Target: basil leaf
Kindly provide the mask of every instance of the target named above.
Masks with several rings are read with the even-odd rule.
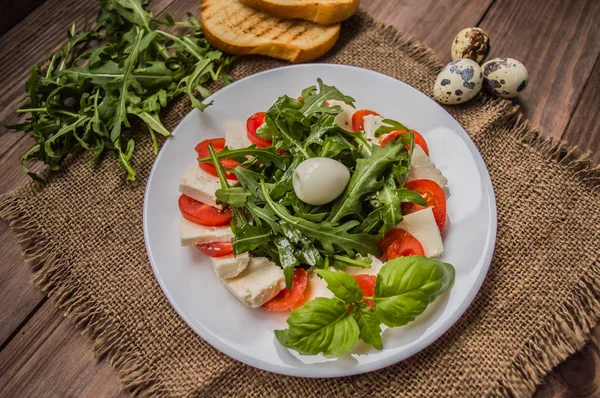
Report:
[[[371,345],[379,350],[383,349],[381,337],[381,323],[372,309],[362,302],[360,305],[353,306],[352,311],[352,315],[356,322],[359,328],[359,338],[363,340],[366,343]]]
[[[336,272],[325,270],[316,270],[315,272],[322,277],[327,283],[327,288],[338,298],[348,303],[355,303],[360,301],[363,296],[363,292],[354,278],[344,272]]]
[[[378,273],[375,289],[375,313],[381,322],[391,327],[402,326],[412,321],[425,310],[427,306],[439,296],[447,291],[454,282],[455,271],[452,266],[437,259],[432,259],[420,256],[410,256],[397,258],[386,263]]]
[[[289,328],[285,330],[275,330],[275,335],[278,341],[284,346],[295,350],[304,355],[315,355],[321,353],[328,355],[340,355],[350,350],[356,344],[359,334],[359,328],[356,321],[348,312],[348,307],[342,302],[336,299],[315,298],[292,312],[287,320]]]

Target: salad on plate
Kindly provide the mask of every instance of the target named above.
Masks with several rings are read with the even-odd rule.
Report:
[[[402,326],[414,320],[437,298],[451,289],[455,274],[454,267],[438,259],[444,252],[442,236],[446,223],[446,179],[431,161],[426,141],[419,133],[372,110],[354,108],[355,100],[319,80],[318,85],[305,88],[299,97],[281,96],[267,111],[253,114],[245,121],[227,121],[225,138],[208,139],[198,143],[195,149],[197,161],[180,179],[181,246],[194,246],[210,258],[215,274],[224,286],[246,306],[268,311],[291,311],[287,320],[288,328],[274,331],[279,343],[302,354],[340,355],[352,349],[359,339],[379,350],[383,348],[381,333],[384,328]]]

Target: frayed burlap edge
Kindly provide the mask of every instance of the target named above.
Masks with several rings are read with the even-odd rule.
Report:
[[[28,190],[44,188],[30,182],[24,187],[0,196],[0,218],[8,223],[22,249],[23,256],[33,271],[32,280],[36,286],[46,293],[73,323],[92,339],[94,352],[99,359],[106,358],[117,374],[123,388],[134,395],[166,395],[167,391],[157,378],[132,349],[124,350],[128,343],[126,334],[112,323],[107,315],[103,314],[97,303],[74,283],[63,285],[69,270],[68,263],[53,250],[53,243],[37,228],[34,220],[22,221],[19,197]],[[498,385],[492,392],[492,396],[530,396],[543,379],[555,366],[585,345],[591,330],[600,320],[600,262],[596,261],[571,293],[558,307],[554,317],[541,326],[525,345],[509,369],[498,381]],[[595,166],[591,163],[589,153],[581,154],[576,147],[570,146],[563,141],[542,137],[538,129],[530,128],[517,106],[513,106],[510,101],[482,96],[475,99],[483,107],[498,108],[499,117],[490,123],[497,123],[510,128],[510,134],[524,145],[565,167],[596,193],[600,191],[600,166]],[[430,48],[411,37],[403,36],[395,27],[375,22],[362,11],[367,26],[374,27],[374,32],[392,44],[401,48],[425,66],[436,72],[443,66],[436,54]]]

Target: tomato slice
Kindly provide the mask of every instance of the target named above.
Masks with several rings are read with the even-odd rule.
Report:
[[[205,226],[223,226],[229,224],[232,218],[232,213],[231,208],[227,207],[225,210],[220,210],[215,207],[206,204],[195,200],[185,195],[181,195],[178,201],[179,208],[181,213],[184,218],[192,222]]]
[[[375,293],[376,276],[367,274],[357,274],[352,276],[357,282],[362,291],[365,297],[373,297]],[[369,300],[364,303],[369,306],[373,309],[375,304]]]
[[[380,145],[382,148],[386,146],[388,142],[389,142],[397,138],[400,135],[408,132],[405,130],[397,130],[389,133],[381,140]],[[421,134],[414,130],[410,130],[414,135],[414,140],[416,145],[420,146],[427,155],[429,155],[428,147],[425,140]]]
[[[382,116],[375,112],[370,110],[365,109],[361,110],[356,110],[352,116],[352,127],[354,132],[363,131],[364,129],[364,117],[368,115]]]
[[[214,139],[208,139],[201,142],[195,147],[199,159],[210,156],[208,148],[211,143],[215,152],[219,152],[225,148],[225,139],[221,138],[216,138]],[[199,163],[199,165],[202,169],[214,176],[218,176],[215,166],[210,161]],[[225,169],[233,169],[241,163],[232,159],[224,158],[219,160],[221,164]],[[226,170],[225,173],[227,179],[233,180],[237,180],[237,178],[233,172]]]
[[[440,232],[443,232],[446,220],[446,198],[443,189],[438,184],[431,180],[421,179],[423,180],[415,180],[410,182],[405,185],[405,188],[418,192],[425,200],[427,202],[428,206],[432,208],[434,216]],[[425,207],[412,203],[402,203],[401,208],[403,214],[409,214],[424,209]]]
[[[260,126],[265,123],[265,112],[257,112],[247,119],[246,125],[247,135],[248,139],[259,148],[264,148],[272,146],[272,141],[268,139],[264,139],[257,136],[256,132]]]
[[[266,303],[262,305],[262,308],[268,311],[284,311],[289,309],[298,302],[303,299],[308,279],[307,272],[301,268],[296,268],[294,271],[294,275],[292,281],[292,285],[290,290],[284,289],[281,290],[278,295]]]
[[[390,244],[386,251],[386,256],[388,261],[395,258],[416,255],[424,256],[424,250],[420,242],[413,236],[406,231],[399,229],[401,236]]]
[[[210,257],[223,257],[232,254],[234,250],[231,242],[211,242],[198,244],[195,246],[202,252],[206,255]]]

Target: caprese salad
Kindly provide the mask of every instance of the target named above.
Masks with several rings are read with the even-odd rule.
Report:
[[[318,85],[305,88],[299,97],[282,96],[265,112],[258,112],[244,121],[227,121],[225,137],[200,141],[195,148],[197,160],[180,179],[181,245],[196,247],[210,258],[215,273],[224,286],[246,306],[271,311],[291,311],[287,329],[274,331],[280,344],[304,354],[339,355],[351,349],[359,338],[378,349],[382,349],[381,328],[401,326],[415,319],[437,297],[449,290],[454,280],[454,267],[437,259],[444,251],[442,236],[446,223],[446,179],[431,161],[426,140],[417,132],[374,111],[354,108],[354,99],[318,79]]]

